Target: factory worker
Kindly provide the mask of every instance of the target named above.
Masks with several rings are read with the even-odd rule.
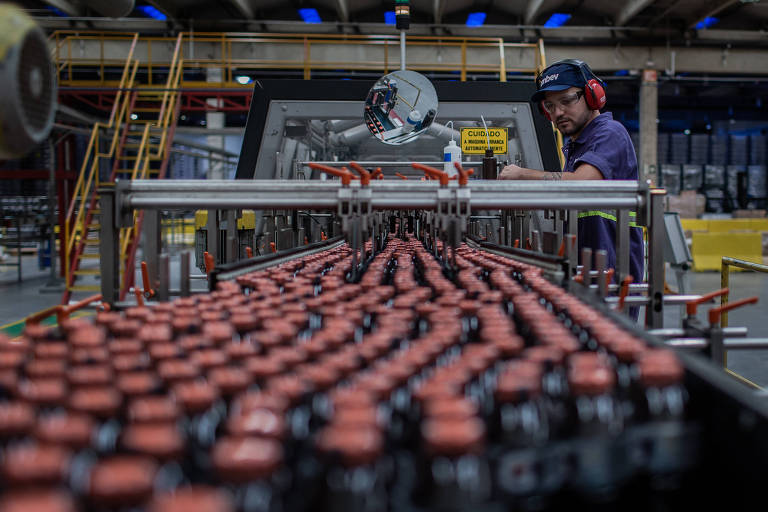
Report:
[[[606,102],[605,84],[595,75],[586,63],[576,60],[562,60],[544,69],[536,78],[537,91],[532,98],[540,113],[555,124],[565,139],[563,151],[566,160],[561,172],[552,172],[528,169],[513,165],[506,166],[499,175],[498,179],[511,180],[638,180],[638,169],[636,155],[629,134],[622,124],[614,120],[610,112],[599,112]],[[591,248],[593,252],[602,249],[608,252],[607,264],[609,268],[616,268],[615,240],[616,234],[616,211],[594,209],[578,213],[579,255],[582,247]],[[636,212],[630,212],[630,272],[636,281],[641,281],[643,276],[643,250],[642,229],[636,225]]]

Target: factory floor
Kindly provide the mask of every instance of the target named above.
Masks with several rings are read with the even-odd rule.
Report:
[[[22,258],[22,282],[17,282],[17,268],[0,264],[0,329],[22,320],[25,316],[59,303],[62,292],[46,293],[50,273],[48,269],[38,270],[37,257],[27,255]],[[746,306],[730,313],[729,326],[748,326],[750,337],[768,338],[768,323],[763,315],[768,308],[768,275],[745,272],[732,272],[730,279],[732,301],[752,296],[759,296],[760,302],[756,305]],[[731,370],[761,386],[768,387],[768,350],[754,350],[750,351],[732,351],[728,356],[728,366]],[[691,273],[691,294],[703,294],[720,288],[720,274],[716,272]],[[679,327],[685,309],[681,307],[666,307],[664,327]],[[178,288],[178,259],[172,259],[171,264],[171,288]],[[707,310],[715,305],[708,305],[699,309],[699,317],[705,322]],[[204,289],[205,281],[192,281],[192,290]],[[19,322],[12,331],[13,333],[22,327]],[[200,273],[194,267],[192,273]]]

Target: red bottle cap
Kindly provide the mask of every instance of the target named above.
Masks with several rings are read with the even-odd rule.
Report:
[[[153,394],[161,389],[162,384],[154,372],[148,371],[139,371],[135,372],[124,372],[119,374],[116,380],[116,387],[126,398],[134,398]]]
[[[246,390],[251,384],[253,380],[250,373],[243,368],[232,366],[223,366],[209,370],[207,376],[212,385],[218,388],[223,396],[227,397],[231,397]]]
[[[380,431],[374,427],[365,428],[358,425],[333,425],[323,429],[316,438],[316,445],[319,451],[331,457],[338,457],[341,463],[347,467],[357,467],[373,463],[383,452],[383,437]]]
[[[108,365],[81,365],[70,367],[67,372],[67,376],[70,386],[74,387],[83,386],[104,386],[110,384],[113,380],[113,375],[112,368]]]
[[[173,384],[184,381],[193,379],[199,377],[199,370],[197,366],[190,361],[182,360],[166,360],[158,364],[158,374],[162,380],[169,384]]]
[[[478,418],[460,419],[452,419],[432,419],[422,422],[422,436],[426,444],[427,452],[434,456],[456,457],[471,454],[478,454],[483,450],[485,429],[483,423]]]
[[[568,376],[570,390],[573,395],[582,395],[595,396],[611,392],[615,385],[616,381],[615,373],[609,368],[599,366],[592,368],[573,368],[569,371]]]
[[[177,383],[172,387],[173,395],[181,407],[189,414],[199,414],[207,411],[219,397],[219,393],[217,389],[205,381],[201,380],[190,380]]]
[[[73,391],[69,398],[69,407],[72,411],[90,414],[103,420],[108,419],[116,414],[121,406],[122,400],[121,396],[116,390],[106,387],[84,387]]]
[[[179,414],[179,409],[174,400],[167,396],[159,395],[152,395],[133,399],[128,406],[128,418],[131,423],[171,423],[177,421]]]
[[[152,424],[130,424],[122,430],[121,440],[123,447],[128,451],[141,455],[145,455],[164,462],[179,459],[184,451],[184,442],[178,429],[174,423],[156,423]]]
[[[662,387],[679,384],[682,382],[684,375],[684,368],[676,356],[672,351],[663,349],[655,349],[646,351],[638,362],[641,383],[647,387]]]
[[[32,490],[14,490],[6,493],[0,501],[0,512],[76,512],[76,507],[73,498],[67,493],[58,490],[38,489]]]
[[[95,430],[95,425],[92,419],[88,415],[63,412],[41,417],[38,421],[35,428],[35,437],[41,442],[53,445],[60,445],[76,451],[86,448],[91,444],[91,438]]]
[[[231,497],[224,490],[208,486],[196,485],[195,486],[179,488],[170,493],[155,495],[148,508],[148,512],[234,512],[234,506]]]
[[[88,485],[88,495],[96,506],[114,507],[137,506],[144,502],[152,495],[154,478],[157,471],[157,466],[150,458],[135,456],[117,456],[97,462],[91,470]]]
[[[269,477],[281,466],[283,458],[282,446],[276,440],[261,438],[236,438],[226,437],[217,441],[212,450],[212,463],[221,480],[234,483],[246,483]]]
[[[10,486],[54,486],[63,483],[66,477],[70,461],[70,455],[67,450],[60,446],[40,446],[36,444],[22,444],[10,448],[6,450],[1,469],[5,482]]]
[[[20,398],[31,404],[43,406],[61,406],[65,404],[68,398],[66,382],[60,378],[37,378],[21,381],[18,385],[18,394]]]
[[[33,429],[35,420],[34,410],[29,404],[21,402],[4,402],[0,404],[0,437],[9,437],[21,435],[25,435]]]
[[[37,359],[27,362],[24,370],[28,376],[32,378],[47,378],[45,379],[60,377],[64,377],[66,370],[66,359]]]
[[[230,416],[227,422],[227,431],[234,437],[252,437],[269,438],[279,440],[284,439],[286,432],[286,426],[282,416],[279,414],[267,409],[252,409],[246,412],[242,411],[238,414]]]

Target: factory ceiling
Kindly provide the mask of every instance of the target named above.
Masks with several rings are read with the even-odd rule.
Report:
[[[768,0],[411,0],[412,34],[503,37],[507,41],[535,40],[541,37],[548,44],[586,43],[669,44],[762,46],[768,42]],[[193,31],[229,31],[381,34],[394,32],[395,28],[385,22],[385,13],[394,9],[394,0],[137,0],[136,7],[127,18],[112,19],[101,17],[92,7],[97,0],[21,0],[21,4],[47,29],[70,28],[117,29],[147,32]]]

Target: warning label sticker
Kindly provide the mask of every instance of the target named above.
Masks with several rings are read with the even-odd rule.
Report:
[[[486,132],[486,128],[461,128],[461,149],[464,154],[484,154],[489,144],[495,155],[507,153],[508,133],[508,128],[489,127]]]

